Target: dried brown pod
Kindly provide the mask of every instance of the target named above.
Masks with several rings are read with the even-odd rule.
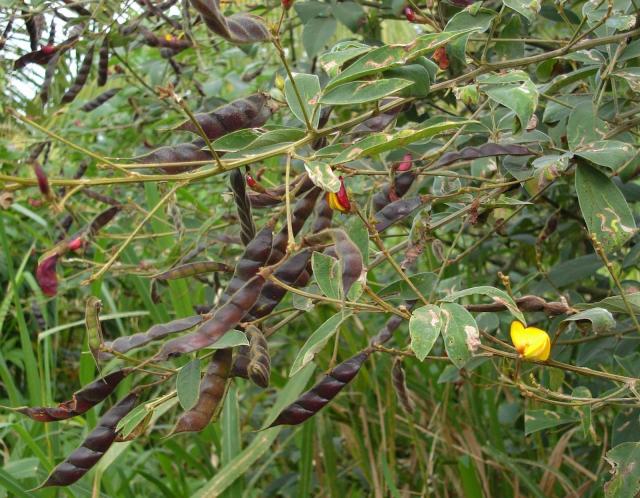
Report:
[[[62,103],[69,103],[73,101],[85,85],[91,70],[95,48],[95,46],[91,44],[80,66],[76,77],[72,85],[65,93],[62,98]]]
[[[32,419],[42,422],[50,422],[68,419],[82,414],[104,400],[115,390],[118,385],[132,370],[127,368],[115,371],[97,379],[74,393],[72,399],[61,403],[56,407],[27,407],[17,408],[16,411],[27,416]]]
[[[86,112],[91,112],[105,103],[115,96],[121,89],[119,88],[112,88],[107,90],[99,95],[94,99],[84,104],[80,109],[81,111]]]
[[[212,316],[198,327],[195,332],[172,340],[166,343],[156,357],[161,360],[200,350],[212,344],[218,340],[229,330],[237,325],[256,302],[264,285],[265,279],[264,275],[256,275],[241,287],[237,292],[233,294],[227,302],[215,310]]]
[[[359,353],[338,365],[333,369],[319,382],[310,390],[301,395],[299,398],[287,407],[280,413],[270,427],[281,425],[298,425],[317,413],[331,401],[358,373],[363,363],[371,353],[367,350]]]
[[[240,237],[245,246],[255,237],[256,230],[251,211],[251,205],[246,190],[246,185],[243,173],[240,169],[233,169],[230,174],[230,184],[233,194],[237,212],[241,228]]]
[[[199,315],[181,318],[162,324],[156,324],[144,332],[138,333],[132,335],[120,337],[112,341],[105,342],[104,349],[108,351],[114,351],[120,353],[125,353],[144,346],[153,341],[157,341],[171,334],[187,330],[201,323],[205,319]],[[106,353],[102,353],[101,358],[111,356]]]
[[[402,365],[402,358],[396,358],[393,363],[392,370],[392,385],[400,403],[404,410],[409,414],[413,413],[414,406],[409,396],[408,389],[406,383],[405,374]]]
[[[110,36],[106,35],[103,40],[99,50],[98,75],[97,82],[98,86],[103,86],[106,84],[108,77],[109,51],[109,37]]]
[[[270,359],[268,345],[267,341],[262,331],[257,326],[249,325],[245,331],[250,344],[248,353],[249,359],[247,366],[247,373],[250,380],[260,387],[267,388],[269,384],[270,372]]]
[[[436,161],[430,168],[436,168],[446,166],[459,161],[468,161],[484,157],[506,155],[523,156],[535,154],[531,150],[523,146],[514,144],[506,145],[491,143],[487,143],[476,147],[466,147],[459,151],[454,151],[443,154],[438,161]]]
[[[242,129],[259,127],[265,124],[269,118],[278,107],[268,94],[261,92],[234,101],[224,105],[208,113],[199,113],[194,116],[196,120],[209,140],[214,140],[226,134]],[[200,134],[200,130],[190,119],[176,126],[175,130],[184,131]]]
[[[224,38],[233,43],[240,44],[262,42],[270,40],[271,36],[264,22],[260,17],[249,14],[239,13],[226,17],[221,14],[219,7],[219,0],[190,0],[191,5],[200,13],[207,26],[214,32]]]
[[[74,483],[87,473],[102,457],[116,439],[116,429],[118,422],[134,408],[138,397],[138,393],[131,393],[122,399],[102,416],[97,425],[79,447],[61,463],[55,467],[45,482],[39,488],[54,486],[67,486]]]
[[[206,372],[201,381],[198,399],[195,406],[181,415],[171,433],[172,434],[183,432],[198,432],[204,429],[210,422],[218,410],[226,392],[226,386],[229,376],[229,372],[231,367],[232,349],[218,349],[213,356]]]

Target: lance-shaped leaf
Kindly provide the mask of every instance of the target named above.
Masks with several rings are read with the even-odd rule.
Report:
[[[493,100],[503,105],[513,111],[517,116],[520,122],[521,129],[526,129],[531,118],[537,106],[538,100],[538,90],[535,84],[531,80],[528,74],[523,71],[516,70],[506,74],[496,75],[485,75],[478,77],[477,82],[481,85],[481,89]]]
[[[198,388],[200,381],[200,359],[196,358],[185,365],[180,369],[176,377],[176,391],[179,402],[184,410],[190,410],[195,404],[198,398]]]
[[[363,363],[369,355],[369,351],[363,351],[336,366],[319,382],[310,390],[305,393],[279,413],[275,420],[271,423],[269,427],[281,425],[296,425],[300,424],[318,412],[332,400],[358,373]]]
[[[79,447],[61,463],[55,467],[47,479],[40,487],[59,486],[67,486],[74,483],[87,473],[102,457],[116,439],[116,427],[119,421],[133,409],[138,397],[138,393],[131,393],[122,399],[102,416],[97,425]]]
[[[396,93],[405,88],[415,83],[406,79],[394,78],[378,80],[368,81],[354,81],[340,85],[323,94],[320,99],[320,103],[330,105],[349,105],[365,103],[378,100]]]
[[[215,33],[233,43],[240,44],[253,43],[267,41],[271,38],[263,20],[259,17],[251,14],[241,13],[234,14],[228,17],[223,16],[219,8],[219,0],[190,0],[190,2],[197,11],[202,15],[203,19],[209,28]]]
[[[15,410],[39,422],[48,422],[68,419],[84,413],[97,404],[104,400],[115,390],[118,385],[132,370],[127,368],[118,370],[111,373],[92,382],[73,394],[72,399],[61,403],[56,407],[23,407]]]

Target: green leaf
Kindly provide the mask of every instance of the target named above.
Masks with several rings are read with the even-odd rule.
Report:
[[[477,13],[473,14],[467,10],[463,10],[454,15],[448,22],[445,28],[445,32],[449,32],[472,29],[476,32],[483,32],[489,30],[492,20],[496,17],[496,12],[486,9],[480,9]],[[466,64],[466,48],[468,39],[471,33],[468,33],[448,45],[447,50],[448,54],[453,58],[457,59],[462,64]]]
[[[530,23],[534,22],[540,11],[541,5],[541,0],[503,0],[503,4],[508,7],[520,14],[524,16]]]
[[[603,140],[608,128],[605,122],[598,117],[597,110],[591,101],[587,101],[575,106],[571,112],[567,124],[567,139],[570,150],[588,149],[592,143],[599,142]]]
[[[538,91],[536,86],[525,72],[516,70],[501,76],[487,75],[478,77],[477,82],[481,85],[482,89],[491,99],[513,111],[517,116],[520,122],[521,129],[526,129],[531,118],[538,104]]]
[[[343,42],[336,45],[328,52],[326,52],[318,57],[318,65],[331,77],[335,77],[339,72],[343,64],[372,50],[373,47],[354,41]]]
[[[592,414],[591,405],[587,403],[576,406],[575,408],[578,412],[580,416],[583,433],[584,438],[589,437],[592,433]],[[592,398],[592,394],[588,388],[584,386],[577,386],[571,393],[572,397],[581,398]]]
[[[442,332],[445,348],[451,361],[457,368],[461,368],[470,360],[480,343],[478,327],[474,318],[464,307],[456,303],[444,303],[441,307],[441,316],[443,324]]]
[[[274,149],[281,148],[284,144],[291,143],[301,139],[306,136],[306,131],[299,128],[278,128],[280,129],[271,130],[261,135],[253,141],[246,147],[235,152],[231,152],[225,155],[225,159],[249,158],[255,155],[268,152]]]
[[[635,497],[640,491],[640,443],[636,442],[627,442],[619,445],[608,451],[605,458],[612,467],[613,477],[604,485],[605,498],[628,498]]]
[[[438,69],[437,65],[431,61],[420,56],[416,61],[422,63],[415,63],[406,65],[402,67],[392,69],[384,72],[384,76],[388,78],[392,77],[410,81],[412,84],[405,88],[400,92],[400,96],[409,97],[426,97],[429,93],[430,86],[431,82],[435,80],[435,75]]]
[[[289,77],[286,78],[284,85],[284,95],[291,111],[294,115],[301,123],[307,125],[303,116],[305,111],[310,122],[315,129],[318,125],[320,114],[318,107],[318,100],[321,90],[318,75],[299,73],[294,73],[293,77],[304,107],[304,113],[301,105],[292,83]]]
[[[535,432],[578,421],[578,417],[573,414],[561,414],[554,411],[543,409],[538,409],[534,410],[527,410],[525,413],[525,435],[529,435]]]
[[[610,75],[628,84],[629,88],[636,93],[640,92],[640,68],[636,67],[622,70],[615,71]]]
[[[603,141],[598,141],[586,144],[574,150],[575,154],[588,160],[598,165],[604,166],[614,170],[621,168],[635,157],[636,151],[632,145],[627,143],[614,140],[605,140]]]
[[[386,286],[378,292],[379,297],[386,299],[395,299],[410,300],[419,298],[404,279],[400,279]],[[424,272],[409,276],[409,279],[416,288],[423,294],[429,295],[437,281],[437,274],[430,272]]]
[[[237,330],[233,329],[226,332],[222,337],[212,344],[208,346],[204,349],[213,350],[223,349],[245,345],[248,345],[249,343],[244,332]]]
[[[481,294],[491,297],[494,301],[505,305],[512,315],[521,322],[526,325],[526,322],[523,315],[519,310],[514,300],[505,292],[499,289],[489,286],[479,286],[455,292],[447,296],[442,299],[443,302],[452,302],[469,295]]]
[[[367,267],[369,256],[369,233],[367,228],[361,218],[357,217],[352,217],[348,225],[348,232],[349,237],[361,252],[364,266]]]
[[[467,124],[476,123],[473,121],[447,121],[439,123],[416,129],[404,129],[394,133],[381,133],[370,136],[356,143],[345,150],[332,160],[331,164],[338,164],[347,162],[403,147],[417,141],[430,138],[442,132],[455,128],[459,128]]]
[[[423,361],[432,349],[440,333],[443,323],[440,307],[429,304],[414,310],[409,321],[409,328],[411,339],[410,347],[415,354],[417,359]]]
[[[179,370],[176,379],[176,384],[177,396],[181,406],[185,411],[190,410],[196,403],[198,398],[200,381],[200,359],[196,358],[188,363]]]
[[[609,311],[603,308],[596,307],[585,311],[580,312],[569,317],[562,321],[559,328],[559,332],[563,330],[568,326],[570,322],[582,321],[586,320],[592,322],[592,329],[595,334],[605,333],[614,328],[616,324],[615,319]]]
[[[322,293],[326,296],[335,299],[340,299],[341,292],[341,288],[340,284],[341,280],[341,271],[339,261],[332,257],[315,251],[312,256],[312,267],[316,282]]]
[[[419,37],[412,43],[405,45],[386,45],[373,50],[361,57],[329,82],[325,88],[326,91],[346,82],[356,80],[369,75],[376,74],[395,67],[400,67],[419,56],[443,46],[460,37],[474,30],[465,30],[457,32],[430,33]]]
[[[353,32],[357,32],[362,26],[364,21],[366,23],[366,14],[362,6],[356,2],[347,0],[339,3],[334,3],[333,8],[333,14],[340,22],[346,26]]]
[[[596,307],[600,307],[615,313],[629,313],[624,301],[620,295],[619,295],[606,298],[598,302],[592,303],[582,303],[574,305],[576,309],[590,309]],[[625,294],[625,298],[633,313],[640,314],[640,292]]]
[[[135,407],[135,408],[119,421],[116,427],[116,431],[123,437],[127,437],[151,412],[149,410],[146,403],[144,403]]]
[[[575,186],[581,211],[589,232],[594,234],[607,252],[611,252],[620,247],[634,235],[637,230],[633,215],[624,197],[616,185],[605,175],[596,169],[586,164],[579,164],[575,176]]]
[[[259,132],[253,129],[241,129],[225,135],[212,142],[211,144],[214,150],[221,152],[234,152],[247,147],[260,136]],[[204,150],[208,150],[207,146]]]
[[[354,81],[340,85],[326,92],[320,99],[320,103],[330,105],[348,105],[364,103],[372,101],[376,101],[393,94],[413,84],[413,82],[404,79],[392,78],[387,79],[366,81]]]
[[[342,323],[353,314],[350,312],[339,312],[326,321],[309,337],[297,355],[292,365],[290,372],[290,377],[294,375],[306,365],[314,359],[316,353],[320,351],[335,334]]]
[[[313,58],[325,46],[336,30],[337,22],[335,18],[331,16],[332,17],[316,17],[312,19],[307,23],[304,26],[302,38],[303,45],[309,58]]]
[[[305,163],[305,169],[312,182],[317,186],[326,191],[336,193],[339,191],[341,184],[338,177],[327,163],[318,161],[312,161]]]

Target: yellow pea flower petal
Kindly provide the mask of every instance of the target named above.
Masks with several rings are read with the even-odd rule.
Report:
[[[530,359],[545,361],[549,358],[551,346],[549,335],[544,330],[533,327],[526,327],[517,320],[511,323],[510,332],[512,342],[519,354],[525,358]]]

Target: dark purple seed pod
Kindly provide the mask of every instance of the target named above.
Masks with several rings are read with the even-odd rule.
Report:
[[[313,188],[303,197],[296,202],[291,214],[292,221],[291,225],[294,236],[298,234],[313,211],[316,201],[322,191],[318,188]],[[283,258],[286,252],[286,248],[288,241],[288,226],[285,225],[274,238],[271,255],[267,265],[275,264]]]
[[[31,313],[33,316],[35,322],[39,331],[43,331],[47,328],[45,319],[41,309],[37,302],[35,300],[31,302]]]
[[[121,89],[119,88],[112,88],[97,96],[96,98],[84,104],[80,109],[81,111],[86,112],[91,112],[105,103],[115,96]]]
[[[40,40],[44,27],[45,21],[44,14],[36,14],[25,17],[25,25],[29,36],[31,51],[37,51],[39,46]]]
[[[3,49],[10,34],[13,26],[14,18],[14,14],[12,14],[8,21],[6,26],[5,27],[5,28],[0,36],[0,50],[2,50]]]
[[[55,18],[51,20],[50,28],[49,32],[48,45],[54,45],[55,43],[56,29]]]
[[[220,12],[219,5],[219,0],[190,0],[191,5],[200,13],[205,23],[213,32],[233,43],[240,44],[262,42],[270,40],[271,36],[264,22],[260,17],[249,14],[241,13],[226,17]]]
[[[51,192],[47,176],[41,164],[37,161],[33,161],[32,165],[37,181],[39,189],[43,196],[47,199],[51,197]]]
[[[233,360],[233,364],[230,373],[230,377],[239,377],[247,379],[249,378],[247,370],[248,365],[250,360],[249,355],[249,346],[239,346]]]
[[[243,321],[251,321],[269,315],[281,301],[287,293],[285,289],[274,282],[270,281],[264,285],[260,296],[255,304],[243,319]],[[306,268],[311,258],[312,252],[307,249],[300,252],[287,260],[275,271],[274,276],[276,279],[288,285],[292,286],[297,284],[302,275],[306,272]]]
[[[246,328],[246,334],[250,343],[248,355],[249,359],[247,366],[247,373],[249,378],[252,382],[260,387],[265,388],[269,387],[270,369],[270,358],[267,340],[262,331],[256,326],[251,325]]]
[[[251,211],[251,205],[246,190],[246,183],[242,171],[236,168],[230,172],[230,184],[233,194],[237,212],[241,228],[240,236],[242,241],[245,246],[255,237],[256,230]]]
[[[375,227],[378,232],[381,232],[397,222],[405,218],[422,206],[425,203],[421,197],[416,197],[414,198],[398,200],[389,204],[379,211],[375,216]]]
[[[202,322],[204,318],[199,315],[189,317],[181,318],[162,324],[158,324],[154,325],[146,331],[128,336],[122,336],[110,342],[105,342],[104,348],[108,351],[114,351],[122,354],[144,346],[151,342],[159,340],[171,334],[184,331],[194,327]],[[100,357],[105,359],[112,356],[106,352]]]
[[[22,407],[15,410],[25,415],[34,420],[42,422],[48,422],[64,420],[80,415],[104,400],[115,390],[118,385],[132,370],[127,368],[115,371],[92,382],[73,394],[72,399],[61,403],[56,407]]]
[[[333,369],[319,382],[309,391],[305,393],[281,412],[270,427],[281,425],[299,425],[318,412],[330,402],[358,373],[363,363],[369,355],[369,351],[362,351],[349,359],[339,364]]]
[[[326,196],[322,196],[316,208],[316,218],[312,227],[311,230],[312,233],[317,233],[323,230],[330,228],[332,224],[333,210],[329,205]]]
[[[340,230],[334,230],[335,249],[341,263],[342,273],[342,280],[344,296],[346,296],[354,283],[361,277],[364,268],[362,254],[358,246],[354,244],[344,231]]]
[[[77,0],[63,0],[63,3],[71,10],[77,13],[78,15],[90,18],[92,17],[92,13],[82,6],[78,4]]]
[[[62,97],[62,103],[68,103],[72,102],[82,89],[87,81],[91,68],[95,49],[95,45],[91,45],[80,66],[75,81]]]
[[[259,93],[237,100],[222,106],[209,113],[202,113],[194,115],[196,120],[210,141],[232,132],[242,129],[259,127],[265,124],[277,107],[273,100],[265,93]],[[187,120],[174,129],[199,134],[200,132],[192,121]]]
[[[416,177],[415,172],[411,171],[405,171],[395,176],[393,183],[393,190],[398,198],[403,197],[407,192],[413,183]],[[392,183],[388,183],[383,186],[379,192],[375,194],[372,200],[373,208],[374,213],[379,211],[392,202],[392,200],[390,196],[392,188]]]
[[[167,174],[177,174],[193,170],[213,161],[213,156],[209,150],[202,150],[205,144],[203,140],[197,140],[190,143],[183,143],[171,146],[161,147],[143,156],[136,158],[137,162],[143,164],[163,164],[160,170]]]
[[[98,75],[97,82],[98,86],[103,86],[106,84],[108,77],[109,51],[109,37],[107,34],[104,38],[99,50]]]
[[[533,155],[533,152],[526,147],[516,144],[504,145],[492,143],[487,143],[476,147],[466,147],[459,151],[455,151],[444,153],[434,164],[429,167],[433,168],[437,168],[449,165],[459,161],[469,161],[484,157],[508,155],[521,156]]]
[[[204,429],[218,412],[226,392],[226,386],[230,373],[232,354],[232,349],[218,349],[213,356],[206,372],[201,381],[198,399],[195,406],[181,415],[171,433],[172,434],[184,432],[198,432]]]
[[[87,473],[102,457],[116,439],[116,429],[118,422],[124,418],[135,406],[138,397],[138,393],[131,393],[122,399],[102,416],[97,425],[79,447],[61,463],[55,467],[45,482],[39,488],[54,486],[67,486],[74,483]]]
[[[101,212],[92,219],[87,228],[87,237],[93,237],[105,226],[112,221],[115,216],[121,211],[121,207],[117,206],[113,206]]]
[[[120,208],[122,207],[122,204],[117,200],[112,197],[102,194],[91,189],[84,189],[80,192],[87,197],[92,199],[106,204],[112,206]]]
[[[251,278],[255,276],[261,267],[265,266],[270,255],[271,251],[273,236],[271,228],[266,227],[261,230],[247,246],[244,252],[236,265],[233,276],[219,300],[220,305],[226,303],[231,296],[236,292]]]
[[[373,347],[377,345],[381,345],[385,343],[390,340],[393,334],[404,321],[402,317],[398,315],[393,315],[386,323],[380,331],[371,339],[369,344]],[[406,306],[409,310],[413,308],[416,302],[417,301],[407,301]]]
[[[205,321],[195,332],[172,340],[166,343],[156,357],[163,360],[202,349],[209,346],[217,341],[229,330],[235,327],[256,302],[261,292],[266,279],[261,275],[256,275],[243,286],[224,304],[215,310],[212,317]]]
[[[41,65],[45,65],[58,53],[59,49],[57,46],[53,47],[47,45],[38,50],[33,51],[26,54],[15,60],[13,68],[17,70],[21,69],[27,65],[33,63]]]
[[[402,365],[402,358],[396,358],[393,363],[392,370],[392,384],[393,386],[399,401],[406,413],[412,414],[414,409],[412,401],[411,401],[406,383],[405,374]]]
[[[273,207],[284,202],[284,195],[286,191],[286,185],[281,185],[277,187],[268,189],[263,192],[258,193],[252,192],[248,194],[252,207],[257,208]],[[299,176],[290,183],[290,192],[295,190],[295,194],[298,198],[316,186],[313,183],[306,174],[304,174]]]

